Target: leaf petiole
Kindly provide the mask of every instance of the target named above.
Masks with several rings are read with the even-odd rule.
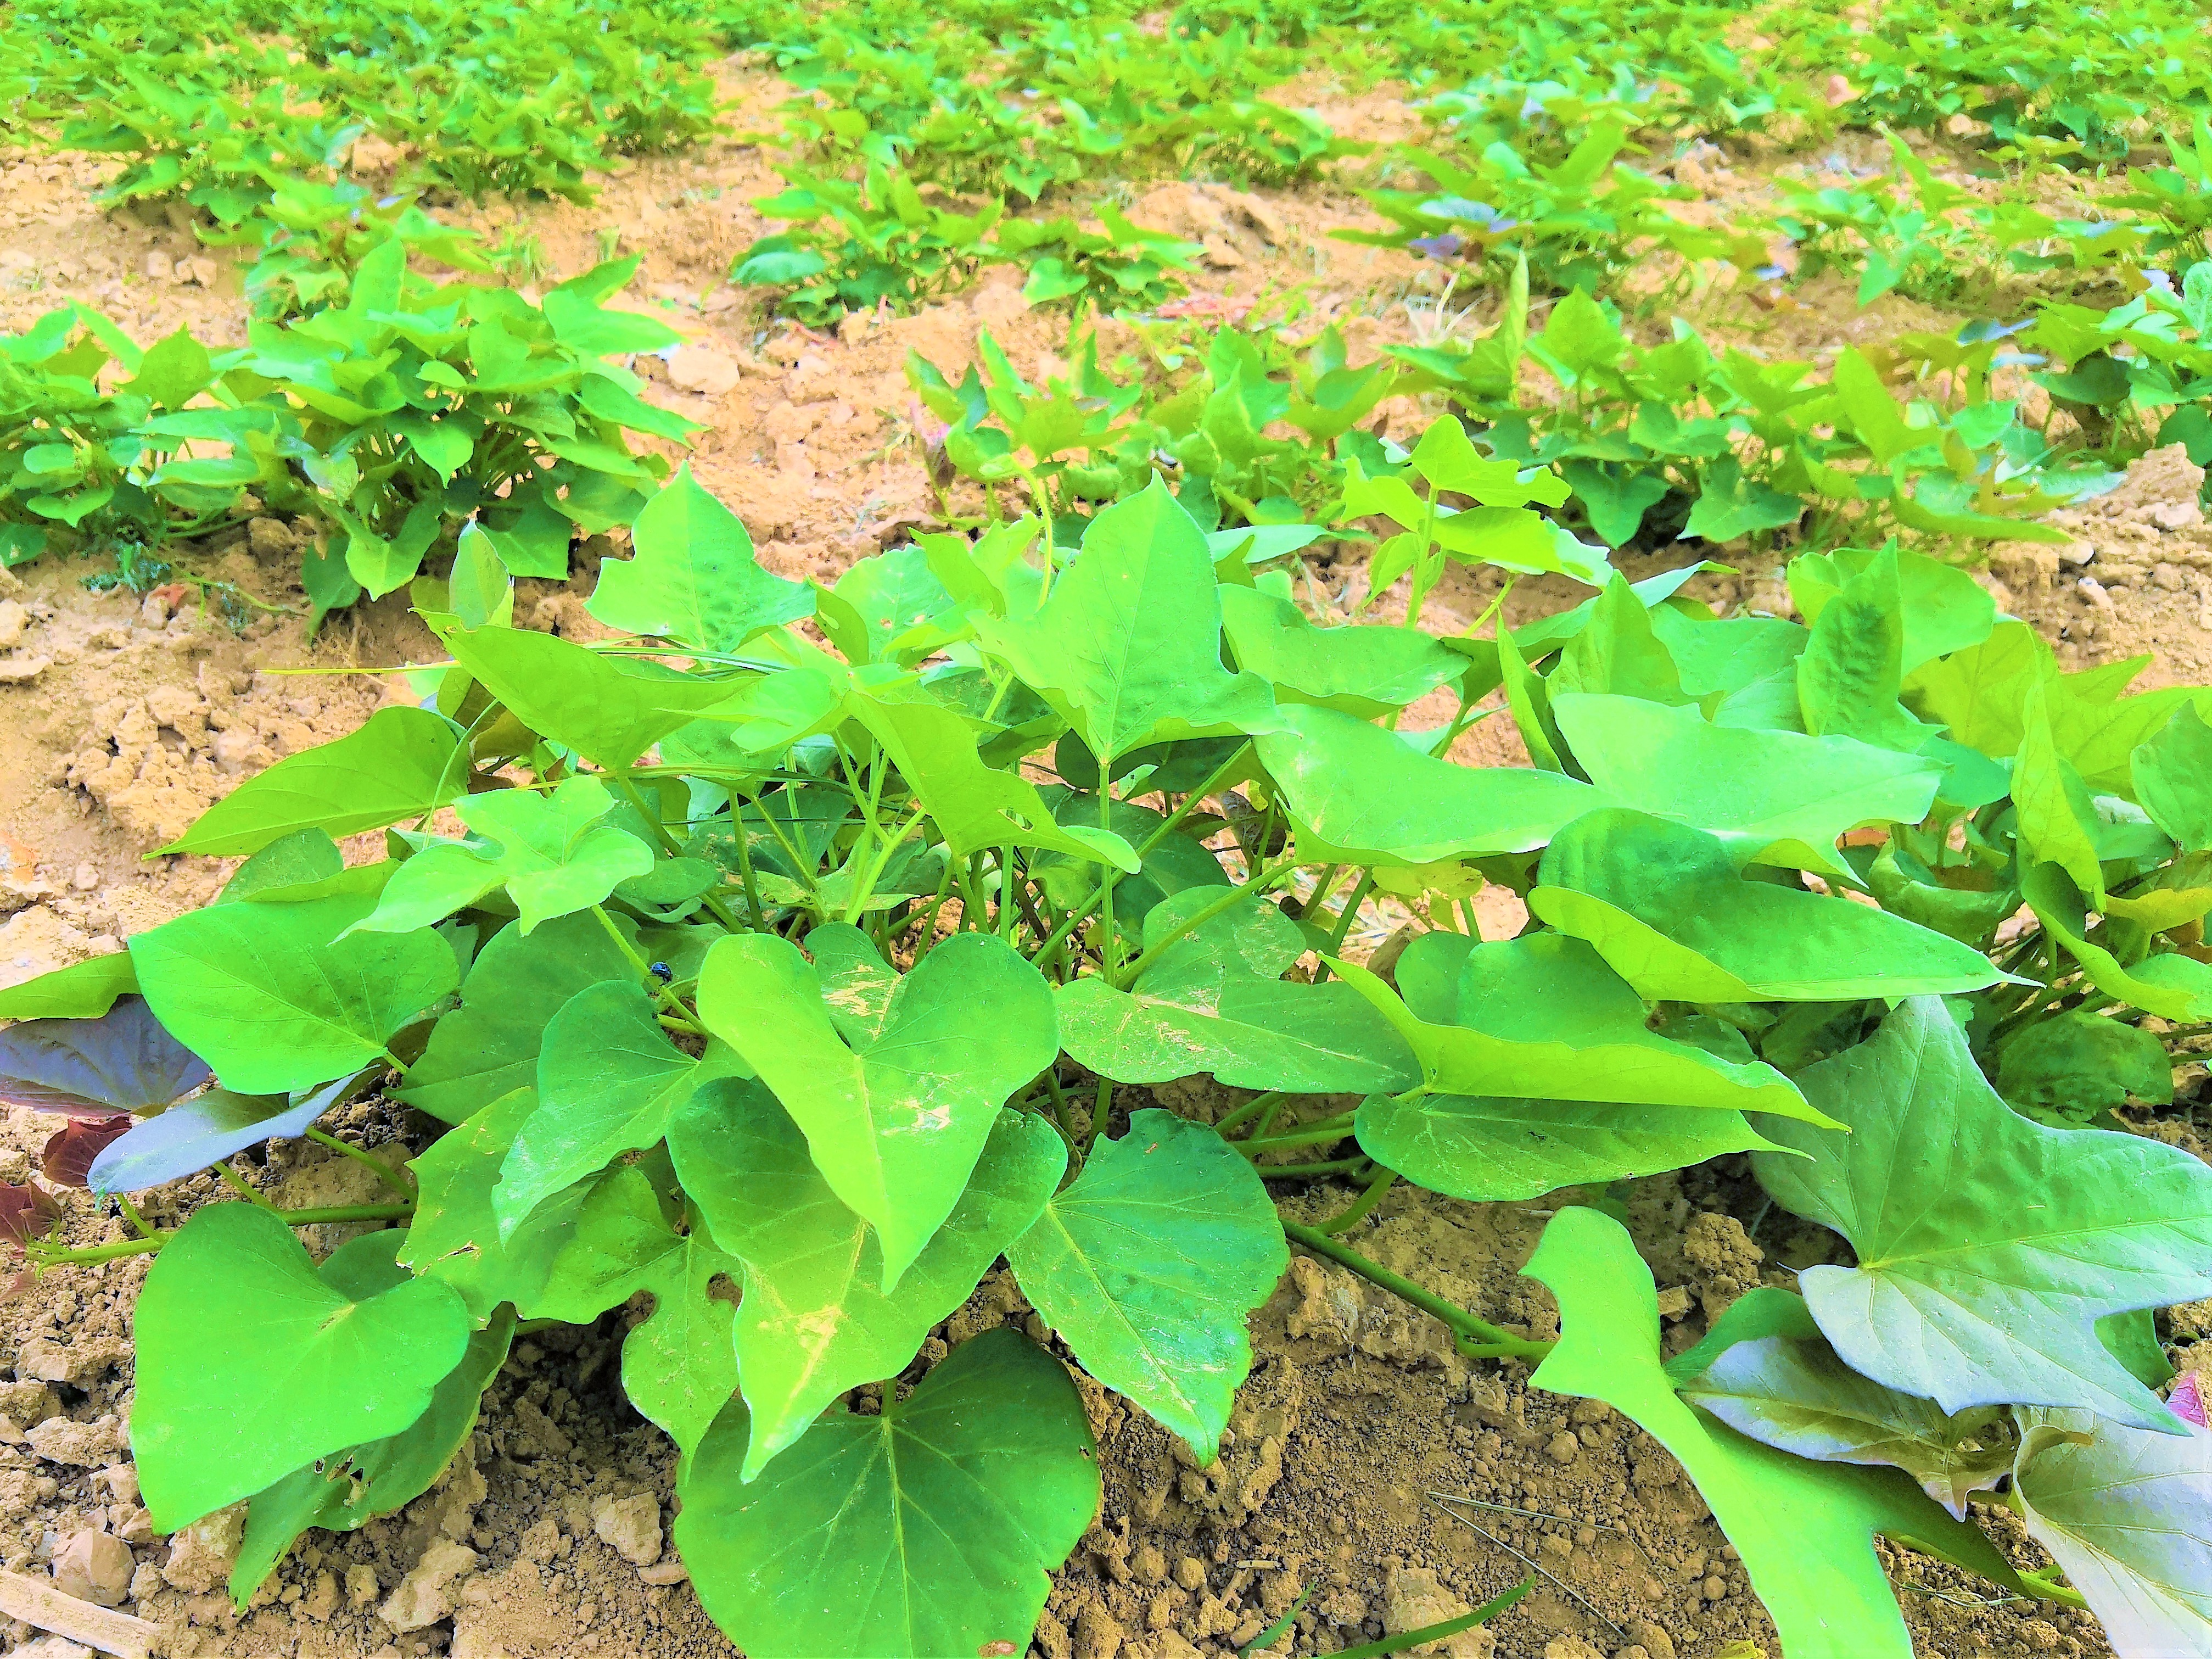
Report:
[[[1286,1237],[1307,1249],[1334,1261],[1432,1316],[1453,1330],[1456,1346],[1469,1357],[1511,1358],[1534,1362],[1549,1354],[1555,1343],[1524,1338],[1475,1316],[1431,1291],[1357,1253],[1316,1227],[1285,1221],[1282,1224]]]

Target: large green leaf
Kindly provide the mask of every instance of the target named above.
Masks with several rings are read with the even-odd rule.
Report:
[[[602,562],[598,584],[586,608],[597,620],[619,631],[669,639],[712,652],[730,653],[757,632],[806,617],[814,608],[811,586],[775,576],[758,565],[750,538],[736,515],[696,482],[687,462],[647,503],[632,526],[633,560]]]
[[[1963,1035],[1938,1000],[1916,997],[1890,1013],[1874,1038],[1799,1073],[1807,1097],[1852,1131],[1839,1138],[1777,1121],[1766,1133],[1811,1159],[1755,1156],[1756,1175],[1778,1204],[1849,1237],[1860,1265],[1807,1268],[1799,1283],[1823,1333],[1848,1365],[1874,1380],[1958,1412],[1984,1404],[2024,1403],[2089,1409],[2135,1427],[2164,1428],[2175,1419],[2100,1342],[2093,1328],[2100,1316],[2212,1296],[2212,1169],[2183,1151],[2131,1134],[2047,1129],[2013,1113],[1985,1083]]]
[[[883,1255],[872,1230],[838,1199],[811,1161],[804,1135],[770,1093],[756,1080],[727,1079],[703,1086],[671,1124],[668,1144],[684,1189],[719,1247],[744,1262],[744,1291],[735,1324],[735,1351],[752,1427],[741,1476],[749,1482],[840,1395],[860,1383],[896,1375],[911,1362],[932,1328],[964,1303],[992,1262],[1034,1219],[1064,1172],[1066,1154],[1061,1139],[1039,1117],[1002,1109],[957,1205],[889,1295],[882,1288]]]
[[[1932,802],[1942,770],[1936,763],[1839,737],[1808,737],[1791,732],[1711,726],[1694,708],[1673,708],[1626,697],[1566,693],[1553,700],[1553,714],[1577,763],[1609,800],[1718,835],[1742,860],[1796,865],[1854,879],[1834,850],[1844,831],[1870,823],[1921,821]]]
[[[355,926],[359,932],[405,933],[433,924],[503,888],[518,908],[520,931],[526,934],[547,920],[599,905],[621,884],[653,871],[654,851],[629,829],[607,820],[616,804],[605,785],[594,777],[572,776],[547,794],[520,787],[471,795],[458,805],[458,815],[479,840],[431,842],[397,866],[372,914]]]
[[[534,1087],[544,1028],[559,1009],[585,987],[611,980],[635,981],[635,968],[596,917],[580,914],[549,921],[528,935],[514,926],[499,932],[479,952],[468,973],[461,1007],[438,1021],[424,1054],[410,1069],[398,1098],[449,1123],[459,1123],[520,1088]],[[636,927],[627,917],[611,918],[626,942],[635,944]]]
[[[623,1346],[622,1382],[630,1401],[690,1454],[736,1391],[738,1367],[733,1342],[734,1294],[720,1294],[717,1279],[736,1279],[741,1264],[719,1249],[703,1228],[679,1229],[645,1170],[632,1164],[615,1170],[592,1186],[538,1296],[518,1310],[525,1316],[583,1324],[643,1291],[654,1297],[652,1315],[629,1330]]]
[[[740,1484],[749,1423],[742,1405],[727,1407],[679,1475],[675,1540],[708,1612],[748,1653],[763,1659],[925,1659],[1024,1650],[1058,1567],[1091,1522],[1101,1498],[1097,1454],[1079,1395],[1060,1363],[1003,1327],[962,1344],[905,1400],[870,1418],[834,1411],[757,1482]]]
[[[1299,828],[1303,854],[1340,862],[1413,864],[1534,850],[1580,813],[1617,803],[1581,781],[1542,769],[1465,767],[1431,757],[1399,735],[1333,708],[1294,704],[1281,710],[1282,732],[1259,738],[1258,753]]]
[[[671,1116],[702,1079],[732,1068],[726,1049],[698,1060],[675,1047],[658,1024],[657,1005],[634,984],[611,981],[586,988],[564,1005],[546,1026],[536,1077],[538,1107],[517,1129],[492,1200],[502,1237],[510,1240],[539,1204],[628,1152],[650,1147],[663,1139]]]
[[[240,1093],[272,1094],[305,1089],[360,1069],[385,1052],[385,1043],[407,1023],[457,988],[459,969],[451,947],[434,933],[337,937],[374,907],[375,891],[351,872],[328,883],[188,913],[132,939],[130,948],[142,991],[164,1029],[211,1065],[225,1085]]]
[[[1035,785],[1018,773],[987,766],[980,754],[978,730],[954,710],[922,695],[899,696],[855,689],[848,702],[853,713],[884,747],[955,856],[966,857],[987,848],[1011,845],[1054,849],[1085,861],[1110,863],[1129,873],[1141,868],[1134,850],[1119,834],[1091,825],[1060,826]]]
[[[1212,1462],[1252,1357],[1246,1321],[1272,1292],[1287,1265],[1287,1249],[1274,1206],[1249,1162],[1211,1130],[1162,1109],[1134,1112],[1123,1138],[1095,1143],[1079,1179],[1056,1195],[1006,1254],[1022,1289],[1093,1377],[1133,1401],[1188,1443],[1202,1463]]]
[[[1027,619],[977,617],[982,646],[1070,720],[1094,755],[1108,759],[1150,742],[1224,732],[1257,732],[1279,729],[1272,691],[1257,675],[1230,672],[1221,665],[1221,609],[1213,564],[1201,531],[1157,478],[1147,489],[1103,512],[1091,523],[1076,560],[1055,579],[1043,607]]]
[[[1370,1094],[1358,1109],[1355,1130],[1363,1152],[1424,1188],[1475,1202],[1522,1200],[1569,1187],[1605,1184],[1682,1168],[1727,1153],[1771,1147],[1736,1110],[1443,1093],[1402,1097]]]
[[[265,1487],[318,1458],[404,1431],[429,1407],[436,1385],[463,1360],[472,1324],[459,1297],[447,1285],[416,1279],[359,1297],[319,1273],[289,1228],[263,1206],[240,1202],[203,1208],[166,1244],[149,1274],[134,1316],[138,1369],[131,1424],[132,1453],[155,1528],[168,1532]]]
[[[651,659],[607,656],[556,636],[514,629],[450,629],[441,638],[456,659],[528,728],[612,769],[626,769],[650,745],[745,690],[744,681],[716,682],[681,674]]]
[[[2212,730],[2193,705],[2184,705],[2176,710],[2166,725],[2134,750],[2131,758],[2132,780],[2136,797],[2154,822],[2187,852],[2212,850]]]
[[[1699,1002],[1836,1001],[1865,997],[1967,992],[1997,982],[2002,973],[1972,947],[1847,898],[1812,894],[1788,875],[1787,884],[1742,874],[1720,837],[1638,812],[1613,809],[1589,815],[1564,829],[1547,848],[1528,904],[1532,914],[1565,933],[1586,940],[1646,1000]]]
[[[422,1415],[398,1433],[361,1444],[297,1470],[251,1498],[239,1554],[228,1580],[233,1600],[242,1609],[302,1533],[312,1528],[348,1532],[402,1507],[434,1484],[476,1426],[483,1391],[507,1356],[515,1321],[507,1310],[471,1336],[461,1360],[438,1384]],[[407,1273],[393,1265],[392,1246],[404,1235],[388,1230],[341,1244],[319,1270],[325,1282],[361,1302],[406,1282]]]
[[[1055,993],[1061,1043],[1071,1056],[1101,1074],[1127,1083],[1155,1083],[1206,1072],[1232,1086],[1319,1093],[1408,1088],[1419,1074],[1404,1042],[1363,994],[1342,981],[1315,986],[1286,981],[1281,976],[1308,945],[1297,927],[1271,905],[1255,901],[1218,916],[1162,951],[1128,990],[1119,990],[1097,975],[1069,981]],[[1216,890],[1200,888],[1174,895],[1146,915],[1143,936],[1148,950],[1176,935],[1183,918],[1217,899]]]
[[[1532,934],[1510,941],[1476,945],[1468,954],[1454,1024],[1419,1020],[1389,988],[1366,969],[1346,963],[1336,970],[1362,989],[1398,1030],[1421,1063],[1427,1092],[1770,1112],[1825,1121],[1781,1073],[1762,1063],[1738,1063],[1650,1031],[1643,1000],[1583,942],[1553,934]]]
[[[1462,675],[1469,661],[1420,630],[1377,624],[1324,628],[1313,624],[1291,599],[1259,589],[1224,586],[1218,590],[1225,637],[1238,666],[1273,684],[1280,699],[1322,704],[1364,719],[1393,712]]]
[[[234,856],[251,854],[301,829],[319,829],[338,837],[425,816],[465,794],[470,770],[453,725],[441,715],[419,708],[397,707],[378,709],[361,728],[339,739],[280,760],[216,803],[180,837],[161,851]]]
[[[1530,1380],[1535,1387],[1603,1401],[1636,1422],[1679,1460],[1738,1553],[1790,1659],[1911,1659],[1913,1646],[1872,1541],[1876,1533],[1908,1540],[2003,1583],[2018,1582],[1979,1529],[1952,1518],[1897,1471],[1814,1462],[1761,1445],[1681,1401],[1661,1364],[1656,1287],[1624,1227],[1595,1210],[1564,1209],[1550,1223],[1526,1272],[1551,1289],[1560,1306],[1562,1337]]]
[[[758,1073],[805,1133],[815,1161],[840,1200],[876,1227],[884,1255],[884,1287],[889,1292],[954,1207],[1004,1103],[1059,1053],[1052,994],[1038,971],[993,934],[960,933],[933,948],[899,983],[875,1032],[838,1030],[816,969],[788,941],[762,934],[732,938],[715,945],[701,975],[697,1007],[705,1024]]]
[[[589,1188],[581,1183],[543,1203],[512,1237],[502,1238],[492,1200],[503,1163],[517,1133],[538,1107],[535,1091],[524,1087],[489,1103],[417,1156],[410,1164],[420,1196],[397,1258],[411,1271],[450,1284],[462,1297],[478,1325],[489,1321],[502,1302],[530,1306],[544,1289],[554,1262],[568,1238]]]
[[[2115,1653],[2124,1659],[2156,1659],[2212,1651],[2212,1433],[2191,1425],[2182,1433],[2150,1433],[2111,1423],[2083,1412],[2026,1412],[2015,1478],[2029,1532],[2046,1549],[2097,1615]]]
[[[1683,1398],[1761,1443],[1805,1458],[1902,1468],[1956,1517],[1963,1519],[1972,1493],[1993,1487],[2010,1471],[2014,1449],[1997,1407],[1954,1415],[1930,1401],[1888,1389],[1851,1370],[1837,1358],[1800,1297],[1789,1297],[1797,1316],[1790,1330],[1732,1342],[1679,1386]]]

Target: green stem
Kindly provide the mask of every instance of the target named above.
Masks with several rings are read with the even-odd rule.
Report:
[[[1094,1145],[1103,1133],[1111,1109],[1113,1084],[1111,1079],[1103,1076],[1098,1079],[1097,1093],[1090,1127],[1089,1142]]]
[[[922,805],[918,802],[903,824],[897,826],[896,834],[880,836],[881,843],[863,882],[857,884],[854,899],[844,919],[848,925],[856,925],[860,915],[865,913],[868,899],[872,896],[873,885],[896,850],[913,831],[923,814]]]
[[[2041,1571],[2022,1570],[2018,1572],[2019,1578],[2035,1596],[2080,1609],[2087,1609],[2087,1601],[2075,1589],[2056,1582],[2060,1569],[2054,1566]]]
[[[274,1206],[268,1199],[253,1188],[228,1160],[218,1160],[211,1166],[223,1182],[248,1201],[262,1208],[273,1210]]]
[[[1265,1179],[1297,1179],[1316,1178],[1332,1175],[1366,1170],[1370,1165],[1371,1160],[1363,1156],[1311,1164],[1276,1165],[1257,1164],[1255,1170]]]
[[[1248,741],[1234,752],[1134,849],[1140,861],[1223,783],[1249,753],[1251,746]],[[1050,936],[1030,954],[1031,962],[1038,962],[1067,937],[1102,898],[1103,882],[1067,913]],[[1100,776],[1103,779],[1106,769],[1102,762]]]
[[[1540,1361],[1556,1345],[1522,1338],[1475,1316],[1417,1284],[1353,1251],[1316,1227],[1285,1221],[1281,1224],[1287,1238],[1317,1255],[1331,1259],[1439,1320],[1453,1331],[1462,1352],[1480,1352],[1482,1357],[1507,1357]]]
[[[1291,1133],[1263,1139],[1249,1139],[1235,1142],[1238,1151],[1250,1158],[1267,1152],[1331,1144],[1347,1138],[1353,1133],[1352,1115],[1304,1127]]]
[[[1342,908],[1331,935],[1328,956],[1340,956],[1343,945],[1359,909],[1374,886],[1375,874],[1371,869],[1364,871]],[[1331,974],[1325,960],[1317,967],[1314,984],[1323,983]]]
[[[306,1131],[306,1138],[362,1164],[374,1173],[381,1183],[390,1188],[403,1198],[412,1201],[417,1195],[413,1187],[398,1173],[363,1149],[353,1146],[311,1125]]]
[[[156,1230],[149,1237],[82,1249],[35,1253],[40,1267],[85,1265],[158,1251],[182,1230]],[[407,1218],[414,1213],[416,1206],[412,1202],[329,1207],[287,1212],[271,1210],[277,1219],[295,1227]]]
[[[1116,865],[1104,865],[1100,893],[1101,935],[1100,967],[1109,985],[1127,984],[1116,975],[1116,968],[1119,954],[1115,923],[1115,890],[1121,872]],[[1111,809],[1113,803],[1110,781],[1111,755],[1099,757],[1100,829],[1106,833],[1112,834]]]
[[[1226,1137],[1229,1132],[1273,1105],[1279,1103],[1285,1097],[1283,1091],[1276,1091],[1258,1094],[1213,1125],[1217,1132]]]
[[[1378,1165],[1375,1176],[1361,1196],[1337,1217],[1318,1224],[1317,1231],[1334,1236],[1347,1231],[1373,1211],[1398,1178],[1395,1171]]]
[[[131,1226],[143,1238],[155,1237],[156,1230],[149,1224],[127,1195],[118,1193],[115,1195],[120,1210]]]
[[[602,905],[593,904],[591,909],[622,955],[627,959],[641,984],[647,988],[664,1009],[661,1022],[664,1025],[704,1036],[706,1033],[691,1018],[691,1011],[651,971],[651,967],[623,935]]]
[[[750,925],[765,930],[767,922],[757,890],[756,873],[750,849],[750,836],[743,820],[742,800],[738,800],[733,816],[735,851],[738,860],[741,883]]]

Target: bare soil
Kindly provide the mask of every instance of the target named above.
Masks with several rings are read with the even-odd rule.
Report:
[[[1453,1659],[1715,1659],[1776,1652],[1772,1632],[1708,1510],[1664,1450],[1601,1406],[1529,1391],[1522,1369],[1463,1361],[1432,1322],[1332,1266],[1301,1257],[1254,1324],[1257,1358],[1219,1462],[1202,1469],[1158,1427],[1085,1381],[1106,1458],[1103,1513],[1057,1581],[1035,1648],[1049,1659],[1170,1659],[1232,1653],[1310,1591],[1287,1651],[1318,1654],[1448,1618],[1536,1571],[1538,1590],[1493,1626],[1444,1644]],[[9,1569],[70,1577],[93,1531],[128,1546],[122,1608],[161,1625],[171,1654],[340,1658],[728,1655],[665,1545],[673,1449],[621,1398],[616,1359],[629,1311],[520,1342],[457,1465],[433,1493],[352,1535],[310,1534],[241,1617],[222,1592],[240,1517],[229,1511],[166,1540],[149,1530],[126,1450],[137,1261],[47,1276],[0,1307],[0,1559]],[[179,590],[98,597],[82,585],[97,564],[50,557],[0,583],[0,985],[68,963],[211,898],[232,867],[224,860],[148,856],[211,801],[272,760],[343,734],[406,688],[390,670],[434,653],[398,599],[362,607],[307,639],[293,526],[264,520],[180,562],[265,605],[241,629]],[[911,349],[957,374],[988,326],[1025,372],[1051,370],[1068,331],[999,281],[908,319],[851,319],[832,336],[772,323],[722,276],[762,227],[749,202],[775,185],[766,152],[728,143],[691,160],[643,163],[611,180],[598,204],[441,210],[540,240],[548,282],[588,266],[607,242],[646,255],[633,300],[673,315],[698,349],[639,363],[659,401],[706,422],[692,461],[782,574],[830,576],[933,513],[902,363]],[[2172,450],[2140,462],[2120,492],[2065,516],[2072,544],[1996,549],[1983,580],[2078,663],[2155,653],[2144,684],[2212,678],[2212,548],[2194,469]],[[15,331],[65,298],[100,305],[141,339],[188,324],[204,339],[243,340],[236,269],[179,226],[101,216],[86,200],[105,168],[88,159],[0,158],[0,331]],[[1326,238],[1366,215],[1346,188],[1262,193],[1176,182],[1131,188],[1132,217],[1207,246],[1195,291],[1233,302],[1297,291],[1310,323],[1344,325],[1356,356],[1457,326],[1432,266]],[[1751,1285],[1788,1282],[1829,1247],[1764,1204],[1738,1158],[1637,1183],[1632,1230],[1659,1282],[1671,1352]],[[1540,1204],[1474,1206],[1399,1188],[1351,1243],[1492,1320],[1540,1336],[1556,1330],[1549,1295],[1519,1274],[1550,1209]],[[2006,1602],[1938,1563],[1900,1553],[1887,1559],[1923,1655],[2104,1654],[2094,1620],[2047,1604]],[[302,1141],[270,1147],[254,1176],[290,1205],[362,1202],[375,1189],[368,1170]],[[1907,319],[1856,313],[1840,294],[1777,314],[1771,348],[1800,356]],[[595,547],[568,584],[526,583],[517,615],[528,626],[586,637]],[[923,1354],[1008,1320],[1043,1331],[1007,1277],[994,1274]],[[1711,604],[1788,614],[1788,595],[1769,561],[1692,588]],[[397,1158],[423,1144],[425,1126],[374,1102],[356,1109],[352,1133]],[[24,1180],[53,1121],[16,1111],[0,1125],[0,1179]],[[1403,105],[1316,92],[1328,113],[1364,137],[1401,137]],[[2212,1367],[2212,1304],[2176,1311],[2166,1331],[2185,1368]],[[1674,168],[1723,199],[1757,186],[1706,146]],[[1472,622],[1497,584],[1457,574],[1431,603],[1436,621]],[[1506,721],[1484,721],[1464,740],[1471,760],[1525,763]],[[121,1224],[77,1198],[64,1226],[72,1243],[119,1238]],[[1525,582],[1511,596],[1515,621],[1572,601],[1565,586]],[[730,88],[764,126],[776,84],[733,69]],[[21,1624],[0,1626],[0,1651],[78,1654]],[[1196,1083],[1159,1091],[1178,1110],[1213,1115],[1224,1097]],[[2203,1153],[2193,1104],[2146,1128]],[[1682,562],[1689,550],[1657,549],[1624,560],[1636,576]],[[1316,1188],[1290,1204],[1319,1217],[1349,1195]],[[1992,1524],[2024,1561],[2040,1559],[1998,1512]],[[1499,937],[1519,919],[1486,910]]]

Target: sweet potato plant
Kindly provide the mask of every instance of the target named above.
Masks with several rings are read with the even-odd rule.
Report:
[[[1571,568],[1596,592],[1533,626],[1456,634],[1315,615],[1252,530],[1204,531],[1159,481],[1098,513],[917,538],[818,587],[763,570],[740,523],[684,471],[652,499],[589,603],[617,639],[590,645],[510,627],[502,574],[464,538],[451,580],[416,592],[451,659],[350,737],[282,761],[221,801],[168,851],[246,858],[216,904],[0,996],[7,1097],[70,1114],[47,1158],[50,1183],[118,1195],[140,1237],[64,1249],[47,1188],[16,1189],[4,1217],[38,1269],[159,1251],[139,1300],[133,1454],[158,1528],[247,1501],[241,1603],[308,1528],[352,1528],[425,1491],[465,1436],[520,1322],[589,1322],[634,1304],[621,1364],[627,1397],[682,1449],[675,1537],[704,1607],[750,1656],[1018,1654],[1101,1490],[1074,1364],[1212,1461],[1251,1358],[1246,1325],[1299,1248],[1366,1275],[1445,1322],[1469,1357],[1534,1364],[1536,1386],[1608,1401],[1676,1455],[1735,1546],[1791,1659],[1904,1659],[1911,1644],[1874,1545],[1878,1534],[2025,1595],[2093,1607],[2124,1656],[2204,1653],[2212,1638],[2212,1435],[2168,1381],[2151,1310],[2212,1294],[2212,1170],[2115,1114],[2171,1099],[2174,1046],[2212,1022],[2212,691],[2126,692],[2142,662],[2072,673],[1961,571],[1894,547],[1800,557],[1788,572],[1801,623],[1686,599],[1680,572],[1632,585],[1590,550],[1485,505],[1478,538],[1449,503],[1511,484],[1448,421],[1427,440],[1407,568],[1510,544],[1516,568]],[[1739,1300],[1691,1351],[1663,1362],[1653,1281],[1619,1218],[1618,1182],[1742,1153],[1776,1205],[1835,1234],[1829,1261]],[[1395,1181],[1474,1202],[1558,1196],[1531,1273],[1557,1296],[1561,1335],[1502,1328],[1365,1259],[1356,1231]],[[249,1188],[156,1231],[130,1200],[273,1137],[317,1136],[326,1112],[378,1089],[444,1127],[374,1205],[286,1214]],[[1002,1261],[1054,1339],[994,1329],[926,1366],[923,1345]],[[2021,1571],[1967,1515],[1972,1498],[2011,1504],[2057,1566]],[[1514,720],[1533,765],[1463,765],[1454,739],[1479,718]],[[1360,1195],[1319,1226],[1283,1220],[1276,1195],[1336,1179]],[[1422,931],[1366,966],[1346,948],[1371,905]],[[1218,1121],[1178,1113],[1147,1088],[1205,1073],[1224,1085]],[[1493,883],[1526,902],[1516,938],[1478,938],[1472,898]],[[389,1222],[316,1262],[292,1230],[329,1220]],[[383,830],[382,860],[346,863],[337,839]]]

